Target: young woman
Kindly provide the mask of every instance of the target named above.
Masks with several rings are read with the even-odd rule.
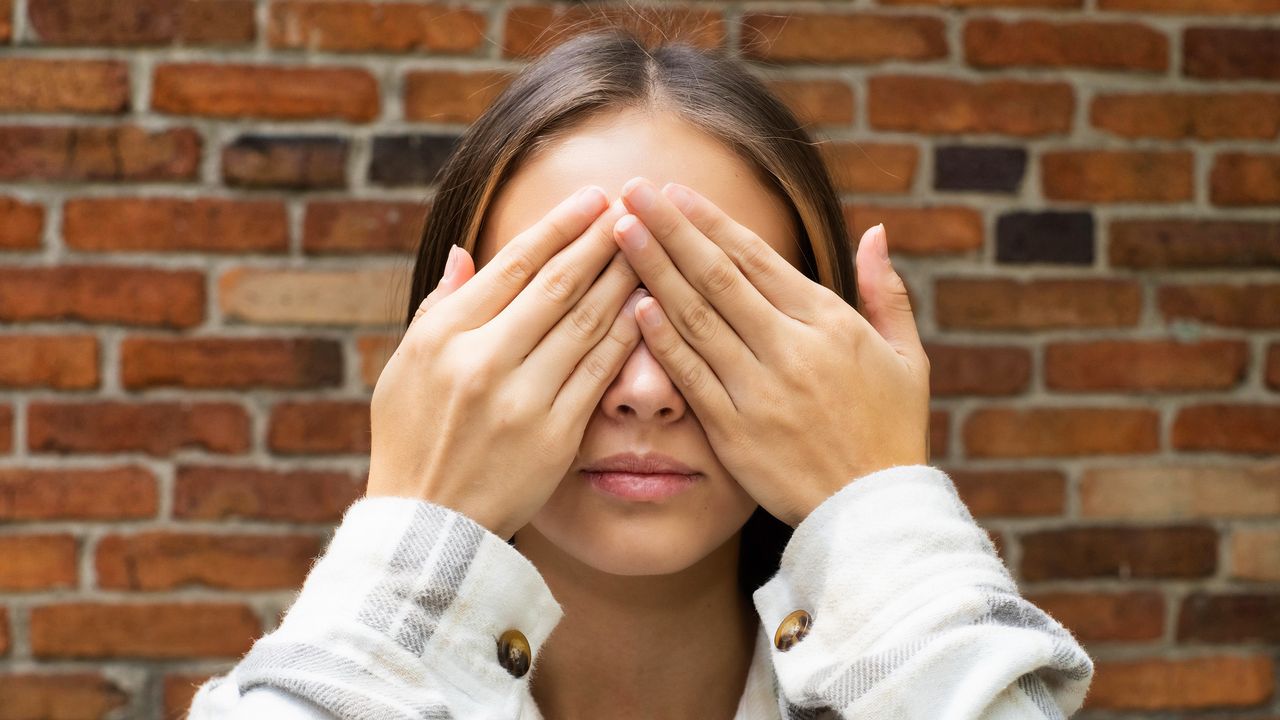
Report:
[[[928,465],[929,369],[902,282],[889,263],[883,227],[868,230],[856,248],[856,274],[836,193],[809,136],[785,107],[741,63],[678,43],[649,48],[623,29],[580,34],[528,66],[466,134],[441,176],[417,260],[406,334],[380,376],[372,398],[372,451],[367,495],[351,507],[279,628],[263,637],[232,671],[200,687],[191,718],[735,718],[1062,718],[1079,709],[1093,673],[1092,661],[1064,627],[1025,599],[945,473]]]

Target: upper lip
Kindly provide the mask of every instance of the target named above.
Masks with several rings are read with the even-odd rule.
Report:
[[[642,455],[628,452],[610,455],[582,468],[586,472],[625,472],[643,474],[678,474],[695,475],[697,471],[667,455],[653,452]]]

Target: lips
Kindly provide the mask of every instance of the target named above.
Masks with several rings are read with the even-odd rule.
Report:
[[[664,454],[651,452],[643,455],[627,452],[606,457],[582,468],[583,472],[598,473],[618,473],[668,475],[698,475],[697,471],[673,458]]]

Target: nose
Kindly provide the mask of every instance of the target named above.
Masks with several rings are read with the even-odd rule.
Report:
[[[601,404],[603,413],[614,420],[665,423],[676,423],[685,415],[687,408],[684,398],[670,379],[665,369],[649,350],[642,340],[626,360],[621,370],[602,396]]]

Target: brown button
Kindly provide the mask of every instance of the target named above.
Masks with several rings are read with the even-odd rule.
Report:
[[[774,641],[778,650],[785,652],[805,637],[809,632],[812,623],[812,619],[809,613],[803,610],[796,610],[783,619],[776,631]]]
[[[509,629],[503,633],[497,642],[497,652],[499,664],[516,678],[522,677],[528,672],[531,662],[531,653],[527,639],[523,633],[515,629]]]

